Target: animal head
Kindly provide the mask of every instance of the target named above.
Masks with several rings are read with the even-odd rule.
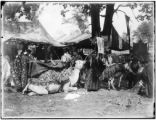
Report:
[[[80,60],[76,60],[75,63],[75,68],[82,69],[83,65],[87,62],[86,61]]]

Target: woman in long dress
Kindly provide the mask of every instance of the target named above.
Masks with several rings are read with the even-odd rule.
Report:
[[[28,64],[30,60],[33,60],[33,56],[31,54],[31,50],[27,49],[29,50],[27,50],[22,54],[21,59],[22,68],[21,77],[21,83],[22,89],[24,89],[28,82]]]
[[[31,54],[31,50],[26,50],[24,53],[22,50],[18,50],[18,53],[14,61],[13,65],[13,69],[12,71],[13,77],[17,91],[19,91],[19,92],[23,90],[25,87],[28,81],[28,66],[29,60],[32,60],[33,58],[33,56]]]
[[[22,89],[21,74],[22,76],[22,64],[21,60],[22,56],[22,50],[18,50],[18,53],[14,61],[13,66],[13,72],[12,70],[13,74],[12,72],[13,76],[13,77],[17,91],[21,91]]]
[[[91,55],[88,59],[85,67],[87,68],[86,74],[86,78],[85,78],[86,80],[85,87],[87,90],[88,91],[95,91],[99,90],[100,86],[99,88],[99,78],[98,78],[99,76],[102,72],[104,67],[102,63],[103,62],[99,60],[95,55]]]

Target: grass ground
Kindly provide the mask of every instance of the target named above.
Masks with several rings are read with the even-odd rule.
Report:
[[[67,117],[86,118],[84,117],[91,118],[149,118],[153,117],[153,104],[152,99],[142,97],[136,94],[129,91],[122,90],[120,91],[113,90],[107,91],[109,90],[102,89],[96,92],[88,92],[83,89],[79,89],[78,91],[70,93],[62,93],[52,94],[40,96],[31,96],[23,95],[20,93],[4,93],[4,102],[3,117],[21,117],[19,118],[30,117],[28,118],[37,117],[46,118]],[[70,96],[74,97],[76,98],[70,98],[72,97]]]

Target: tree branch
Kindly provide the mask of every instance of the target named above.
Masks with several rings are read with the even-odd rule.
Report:
[[[106,15],[99,15],[102,17],[106,17]]]
[[[137,18],[134,13],[133,9],[132,11],[133,15],[138,22],[139,22]]]
[[[114,12],[119,11],[117,10],[121,7],[127,7],[129,5],[125,5],[121,4],[114,10]]]
[[[117,11],[121,5],[119,5],[113,12],[113,13]]]
[[[127,15],[124,11],[120,10],[116,10],[122,12],[126,15]]]

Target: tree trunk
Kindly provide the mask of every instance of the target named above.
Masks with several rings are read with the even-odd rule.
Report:
[[[91,4],[91,16],[92,30],[92,37],[95,37],[97,34],[99,37],[100,29],[100,8],[98,4]]]
[[[108,4],[106,7],[106,13],[105,20],[103,28],[102,35],[104,35],[108,36],[108,39],[111,33],[112,23],[112,19],[114,11],[114,4]]]
[[[129,50],[130,48],[130,42],[131,44],[130,37],[130,31],[129,22],[130,18],[126,15],[125,17],[126,19],[127,31],[128,40],[129,44]]]

